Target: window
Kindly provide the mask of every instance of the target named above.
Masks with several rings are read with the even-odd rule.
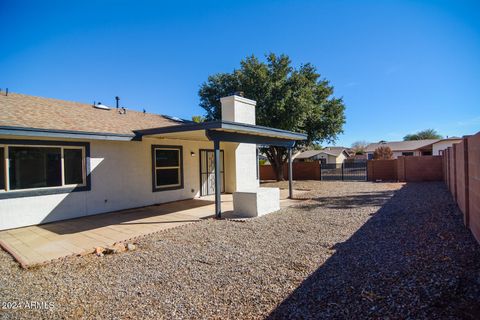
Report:
[[[402,152],[402,156],[412,156],[415,154],[412,152]]]
[[[9,147],[9,186],[10,190],[49,187],[56,187],[62,185],[61,166],[61,148],[39,147]]]
[[[5,190],[5,152],[3,147],[0,147],[0,190]]]
[[[182,152],[182,146],[152,146],[153,177],[153,191],[177,189],[183,188],[183,175]]]
[[[66,185],[75,184],[84,184],[83,163],[83,149],[78,148],[74,149],[66,148],[64,151],[64,171],[65,183]]]
[[[15,140],[0,140],[0,190],[6,191],[0,197],[3,198],[22,196],[24,192],[26,196],[43,194],[60,193],[65,192],[65,187],[76,188],[73,191],[89,190],[89,178],[87,182],[86,158],[88,153],[89,147],[88,143],[70,142]]]

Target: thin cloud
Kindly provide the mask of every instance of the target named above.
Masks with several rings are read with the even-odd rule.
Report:
[[[476,117],[466,120],[462,121],[458,121],[457,124],[459,126],[470,126],[479,124],[480,126],[480,117]]]

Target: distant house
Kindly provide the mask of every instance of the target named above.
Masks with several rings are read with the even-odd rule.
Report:
[[[323,164],[337,164],[342,163],[349,157],[349,153],[348,153],[346,148],[340,147],[328,147],[321,150],[311,150],[305,151],[297,155],[294,159],[294,161],[299,162],[306,162],[319,161]]]
[[[417,140],[405,141],[383,142],[379,143],[375,143],[369,144],[366,148],[366,152],[368,159],[373,159],[373,154],[375,150],[379,147],[384,146],[388,146],[392,150],[393,154],[393,158],[395,159],[399,156],[419,156],[436,155],[440,155],[442,150],[454,144],[462,141],[462,138],[452,137],[454,138],[436,139]]]

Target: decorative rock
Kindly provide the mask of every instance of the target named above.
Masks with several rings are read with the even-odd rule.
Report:
[[[126,245],[128,251],[131,251],[136,250],[136,245],[131,243],[128,243],[127,246]]]
[[[103,253],[106,254],[113,254],[120,253],[126,251],[125,245],[122,243],[115,243],[115,244],[104,249]]]
[[[103,247],[96,247],[94,253],[98,256],[103,256],[103,254],[105,250]]]

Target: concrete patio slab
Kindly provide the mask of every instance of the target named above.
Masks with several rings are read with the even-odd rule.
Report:
[[[146,207],[108,213],[16,229],[0,231],[0,246],[14,257],[24,268],[68,256],[92,253],[96,247],[107,247],[119,242],[127,242],[139,237],[213,217],[214,209],[214,198],[209,196],[198,199],[186,200]],[[222,209],[225,213],[225,217],[229,218],[233,210],[232,194],[223,194],[222,199]],[[289,206],[299,201],[297,200],[282,199],[281,207]]]

